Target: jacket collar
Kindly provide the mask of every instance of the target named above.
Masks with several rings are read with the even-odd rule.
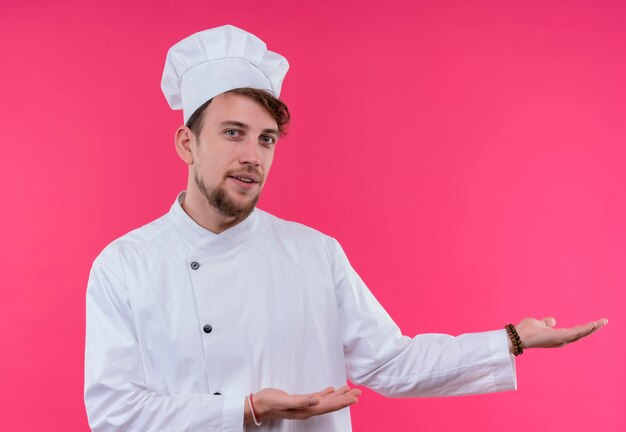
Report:
[[[255,209],[248,217],[236,225],[218,234],[216,234],[204,228],[194,221],[183,209],[182,204],[186,192],[182,190],[177,197],[170,210],[169,214],[177,230],[185,240],[191,247],[202,248],[206,246],[210,247],[220,245],[232,245],[237,244],[245,240],[254,230],[258,224],[258,216],[259,210]]]

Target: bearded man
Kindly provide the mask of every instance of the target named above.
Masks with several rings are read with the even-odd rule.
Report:
[[[173,109],[183,109],[185,124],[176,130],[176,151],[188,168],[187,190],[177,196],[168,214],[114,241],[96,258],[88,282],[85,363],[85,402],[91,428],[95,431],[243,431],[247,425],[266,431],[351,431],[349,406],[357,402],[361,390],[348,388],[348,380],[391,397],[459,395],[515,389],[514,356],[529,348],[563,345],[596,331],[606,323],[604,319],[569,329],[554,329],[554,319],[527,319],[503,329],[454,337],[438,334],[405,337],[358,276],[337,241],[309,227],[280,219],[255,207],[271,168],[276,147],[289,121],[289,110],[278,98],[288,64],[285,58],[269,51],[260,39],[234,26],[224,26],[195,34],[177,44],[168,52],[162,85],[166,97]]]

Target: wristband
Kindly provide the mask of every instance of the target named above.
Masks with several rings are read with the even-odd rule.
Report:
[[[513,324],[506,324],[505,328],[513,346],[513,354],[516,356],[523,354],[523,346],[520,338]]]
[[[257,416],[255,412],[253,403],[252,399],[253,395],[252,392],[251,392],[248,398],[248,402],[251,413],[252,418],[255,425],[257,426],[261,426],[262,422],[257,419]]]

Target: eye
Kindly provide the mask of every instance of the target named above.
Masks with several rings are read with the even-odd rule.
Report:
[[[276,143],[276,139],[274,136],[270,135],[264,135],[260,137],[260,139],[262,143],[267,145],[271,145]]]
[[[240,135],[240,131],[235,129],[229,129],[231,130],[226,130],[224,131],[227,136],[230,137],[237,137]]]

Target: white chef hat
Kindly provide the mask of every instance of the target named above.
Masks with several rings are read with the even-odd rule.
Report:
[[[171,108],[176,110],[183,109],[184,123],[203,104],[210,99],[222,93],[236,88],[249,87],[268,91],[276,97],[280,94],[282,82],[289,67],[287,60],[281,55],[267,50],[266,44],[255,36],[232,25],[226,25],[196,33],[182,40],[170,48],[167,55],[161,85],[162,90]]]

